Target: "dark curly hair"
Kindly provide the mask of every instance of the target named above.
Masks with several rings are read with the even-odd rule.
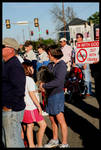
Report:
[[[77,33],[76,36],[77,39],[78,35],[83,39],[83,34],[79,33]]]
[[[49,53],[50,51],[50,53],[54,58],[59,59],[64,56],[63,55],[63,54],[60,47],[57,45],[52,45],[47,48],[47,53]]]

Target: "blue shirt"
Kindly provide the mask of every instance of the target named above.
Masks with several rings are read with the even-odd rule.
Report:
[[[41,66],[47,66],[48,65],[50,61],[49,60],[47,61],[43,61],[42,63],[38,62],[37,63],[37,72]]]
[[[24,70],[21,63],[20,62],[16,56],[13,57],[6,62],[2,62],[2,106],[7,106],[5,107],[10,108],[14,111],[20,111],[24,109],[25,107],[24,97],[25,93],[25,82],[26,80]]]
[[[62,60],[60,61],[56,64],[55,64],[52,62],[48,64],[49,71],[53,73],[54,75],[54,80],[53,80],[49,82],[44,84],[43,87],[44,89],[45,87],[45,89],[50,91],[49,95],[53,95],[60,92],[64,90],[63,87],[64,89],[64,83],[67,72],[67,68],[66,63]]]

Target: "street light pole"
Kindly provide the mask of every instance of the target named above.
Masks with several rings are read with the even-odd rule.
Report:
[[[23,40],[25,44],[25,38],[24,33],[24,29],[22,29],[23,35]]]
[[[64,3],[62,1],[62,12],[63,16],[64,28],[64,36],[66,39],[66,24],[64,12]]]
[[[38,26],[39,36],[39,40],[40,38],[40,26]]]
[[[29,25],[28,24],[28,28],[29,38],[31,42],[31,37]]]

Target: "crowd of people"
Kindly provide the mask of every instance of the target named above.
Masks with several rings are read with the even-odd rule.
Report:
[[[51,148],[55,146],[59,146],[61,148],[66,148],[70,147],[68,141],[68,127],[64,115],[64,104],[65,100],[64,89],[64,84],[66,75],[68,75],[72,67],[76,66],[75,59],[75,52],[70,45],[67,44],[66,38],[61,38],[59,42],[60,42],[60,46],[56,45],[52,45],[46,48],[47,47],[43,44],[38,45],[38,57],[34,54],[33,48],[30,42],[25,42],[24,46],[25,48],[25,53],[23,58],[18,54],[19,44],[15,39],[11,38],[4,38],[2,45],[2,142],[4,147],[8,147],[23,148],[25,147],[24,141],[25,133],[28,141],[28,148],[35,148],[42,147]],[[47,125],[47,123],[44,118],[43,114],[43,110],[41,104],[41,97],[43,92],[48,91],[47,102],[45,107],[45,111],[49,116],[50,121],[52,126],[53,138],[49,139],[49,143],[43,145],[43,139]],[[37,72],[41,66],[47,66],[48,70],[54,75],[54,79],[46,83],[40,82],[38,86],[36,85],[37,79]],[[79,64],[83,70],[85,78],[85,83],[87,86],[88,91],[87,92],[87,96],[91,96],[91,84],[89,68],[89,64]],[[39,125],[39,129],[37,133],[37,145],[35,145],[33,132],[34,128],[34,123],[37,123]],[[58,133],[58,126],[59,124],[61,129],[62,139],[61,144],[59,144]],[[76,36],[77,42],[83,42],[83,35],[79,33]]]

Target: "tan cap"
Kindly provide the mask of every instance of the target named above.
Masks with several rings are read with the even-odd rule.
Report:
[[[18,50],[19,46],[18,42],[14,39],[12,38],[5,38],[4,37],[3,42],[2,44],[6,46],[11,47],[17,50]]]
[[[60,42],[65,41],[67,41],[66,38],[62,38],[61,37]]]

